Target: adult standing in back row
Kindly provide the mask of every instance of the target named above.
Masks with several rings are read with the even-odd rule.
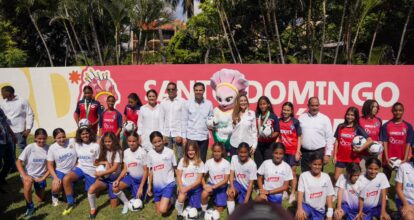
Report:
[[[207,125],[207,121],[208,117],[213,115],[213,107],[212,102],[204,98],[205,86],[202,82],[196,82],[193,87],[194,93],[194,98],[191,98],[185,103],[183,112],[182,123],[184,123],[183,128],[186,128],[182,135],[184,139],[184,146],[187,141],[192,140],[197,142],[199,148],[201,160],[205,163],[207,154],[209,138],[209,130]]]
[[[301,160],[301,166],[302,172],[308,171],[310,170],[309,163],[310,163],[309,158],[310,154],[317,154],[321,155],[324,159],[324,164],[327,164],[332,154],[334,141],[331,121],[328,117],[320,112],[320,108],[319,99],[316,97],[311,97],[308,101],[308,112],[302,114],[299,118],[300,124],[302,131],[302,142],[301,151],[302,155]]]
[[[186,129],[182,126],[184,125],[182,117],[183,115],[185,101],[177,96],[177,85],[173,82],[169,82],[166,90],[169,96],[160,103],[159,118],[160,125],[159,127],[163,136],[164,145],[165,143],[169,149],[173,149],[174,144],[176,147],[177,159],[180,160],[183,156],[183,139],[182,135]]]

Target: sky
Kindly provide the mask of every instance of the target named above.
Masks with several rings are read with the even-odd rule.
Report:
[[[175,18],[178,19],[185,21],[187,20],[186,16],[184,14],[183,16],[183,11],[181,5],[183,0],[180,0],[180,2],[177,6],[175,10]],[[194,9],[195,14],[197,14],[201,11],[200,10],[198,7],[199,3],[200,5],[199,0],[195,0],[194,2],[194,6],[195,10]]]

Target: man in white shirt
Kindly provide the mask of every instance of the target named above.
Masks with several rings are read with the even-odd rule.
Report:
[[[302,131],[301,164],[302,172],[308,171],[310,170],[309,163],[309,155],[314,153],[319,154],[324,157],[324,164],[327,164],[332,154],[334,141],[332,129],[332,125],[330,119],[325,115],[319,112],[319,108],[320,106],[318,97],[311,97],[308,101],[308,111],[300,116],[299,119]]]
[[[182,125],[183,128],[186,128],[181,136],[184,138],[184,145],[187,140],[193,140],[197,142],[200,152],[200,157],[205,164],[207,154],[209,138],[209,130],[207,125],[207,121],[208,117],[213,115],[213,107],[212,102],[204,98],[205,86],[202,82],[198,82],[193,85],[194,94],[195,98],[187,101],[184,106]]]
[[[0,107],[2,108],[8,119],[8,122],[16,137],[18,146],[23,150],[27,144],[27,137],[30,133],[33,126],[34,118],[33,110],[27,100],[21,98],[14,94],[15,91],[13,87],[9,86],[5,86],[1,88],[1,93],[4,100],[1,102]]]
[[[160,120],[159,119],[160,124],[159,128],[164,138],[164,143],[168,148],[173,149],[174,144],[176,146],[177,160],[181,159],[183,156],[183,139],[182,135],[185,130],[184,126],[183,119],[182,120],[185,101],[178,97],[177,96],[177,87],[176,83],[170,82],[167,87],[168,98],[163,100],[160,104],[160,108],[159,112]]]

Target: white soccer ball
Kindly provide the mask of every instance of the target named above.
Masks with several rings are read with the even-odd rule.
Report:
[[[220,218],[220,213],[216,210],[212,209],[208,209],[210,210],[207,210],[204,216],[204,219],[207,220],[219,220]]]
[[[105,165],[100,165],[96,167],[96,172],[102,172],[106,171],[106,169]],[[104,178],[107,178],[109,175],[110,174],[106,175],[105,174]]]
[[[79,121],[79,127],[89,127],[91,124],[89,120],[85,118],[80,120]]]
[[[182,215],[186,220],[197,219],[198,217],[198,212],[196,208],[191,207],[187,207],[183,212]]]
[[[264,127],[262,134],[266,137],[270,137],[272,133],[272,128],[270,124],[265,124]]]
[[[391,168],[396,169],[398,169],[402,162],[399,158],[395,157],[392,157],[388,160],[390,160],[390,164]]]
[[[383,148],[382,144],[378,143],[380,142],[375,141],[369,148],[369,153],[374,155],[378,155],[383,152]]]
[[[141,200],[139,199],[131,199],[129,202],[129,209],[132,211],[138,211],[143,208],[143,204]]]
[[[367,140],[362,136],[356,136],[353,138],[352,145],[355,148],[360,148],[365,144]]]
[[[124,127],[125,131],[129,133],[134,131],[136,127],[134,123],[135,122],[130,121],[126,121],[124,125]]]

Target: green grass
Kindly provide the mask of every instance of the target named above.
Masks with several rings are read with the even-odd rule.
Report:
[[[58,207],[52,207],[51,203],[50,184],[51,180],[48,178],[48,185],[46,189],[46,201],[43,203],[38,203],[34,197],[36,211],[32,219],[59,219],[63,220],[68,219],[84,219],[88,218],[89,210],[89,206],[86,194],[83,190],[83,184],[77,184],[75,189],[76,193],[76,201],[77,205],[69,216],[61,216],[66,204],[63,200]],[[0,219],[17,219],[21,218],[25,211],[25,202],[22,189],[22,184],[18,173],[10,174],[7,179],[8,185],[1,187],[6,193],[4,194],[0,193]],[[97,219],[161,219],[162,217],[158,216],[155,211],[155,205],[150,199],[150,202],[146,204],[144,209],[138,212],[130,212],[126,215],[121,215],[122,204],[114,209],[110,207],[109,201],[106,192],[102,192],[97,201],[98,211]],[[389,203],[391,210],[395,211],[396,209],[394,201],[395,193],[393,177],[389,194]],[[297,207],[288,204],[286,200],[283,203],[283,207],[294,213]],[[324,171],[332,174],[334,169],[334,165],[330,164],[325,167]],[[176,219],[176,211],[174,210],[170,215],[163,219]],[[225,210],[222,214],[222,219],[227,219],[227,213]],[[29,137],[29,143],[33,142],[33,137]],[[51,138],[49,138],[48,143],[52,142]],[[298,173],[300,173],[300,169],[298,169]],[[209,156],[211,153],[209,150]]]

